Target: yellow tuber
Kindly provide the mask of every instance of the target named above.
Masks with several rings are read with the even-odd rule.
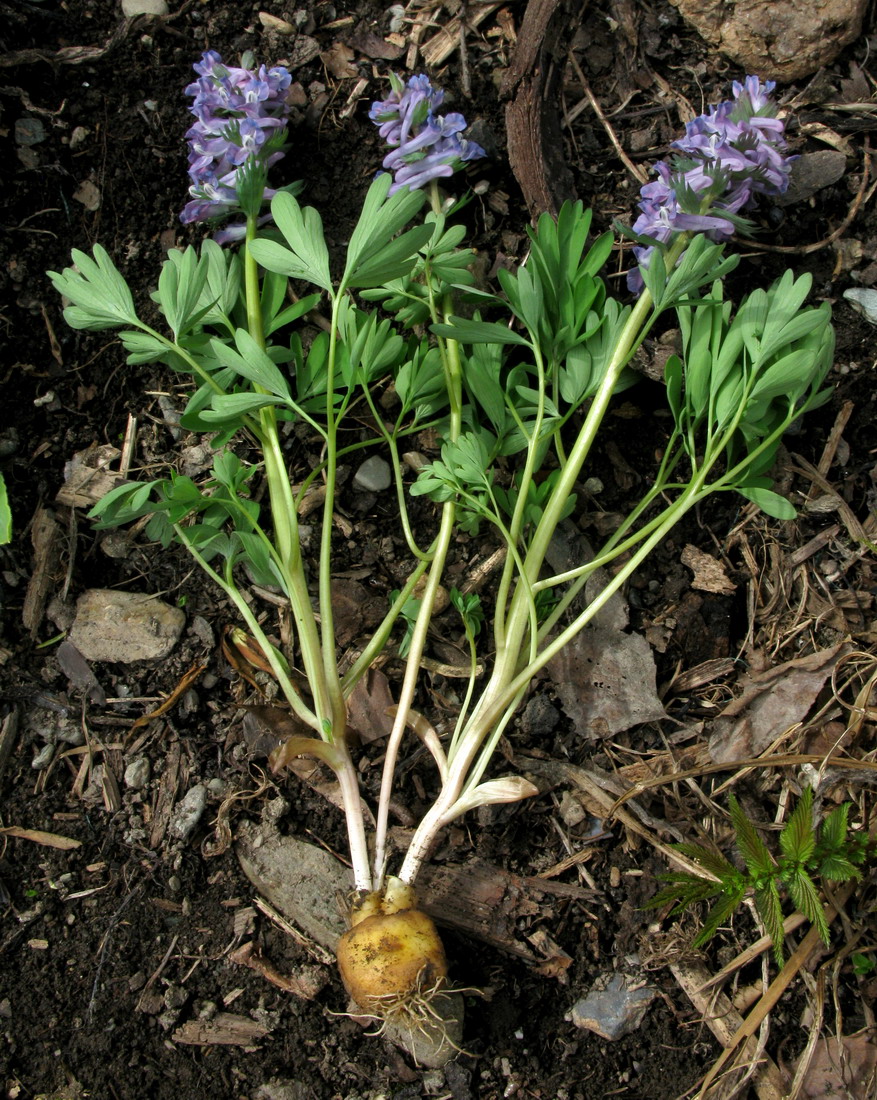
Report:
[[[387,1020],[399,1016],[420,1016],[424,1005],[443,988],[447,973],[447,965],[442,944],[433,921],[418,907],[414,889],[392,877],[383,891],[368,894],[352,911],[350,928],[342,937],[337,948],[337,959],[340,973],[348,993],[363,1012]]]

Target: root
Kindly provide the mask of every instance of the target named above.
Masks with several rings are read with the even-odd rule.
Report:
[[[473,987],[451,987],[443,976],[427,984],[425,978],[429,967],[424,967],[415,986],[406,992],[371,996],[367,1007],[359,1011],[330,1013],[355,1019],[370,1018],[379,1026],[367,1033],[370,1037],[380,1037],[391,1027],[406,1034],[413,1045],[416,1035],[428,1040],[437,1035],[441,1038],[441,1045],[447,1045],[458,1054],[470,1054],[453,1039],[449,1031],[446,1020],[436,1005],[439,1000],[450,1000],[451,996],[457,994],[483,995],[481,991]]]

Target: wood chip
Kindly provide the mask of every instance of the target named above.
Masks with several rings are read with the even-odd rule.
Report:
[[[174,1032],[172,1037],[174,1042],[187,1045],[222,1045],[248,1047],[254,1046],[270,1034],[270,1029],[247,1017],[229,1013],[219,1013],[211,1020],[194,1020],[186,1022]]]
[[[10,836],[31,841],[40,845],[61,850],[71,850],[81,847],[80,841],[61,835],[43,831],[14,826],[0,828],[0,835]]]
[[[687,544],[683,550],[681,556],[681,562],[695,573],[690,587],[698,590],[716,594],[729,595],[734,593],[737,587],[727,576],[721,563],[711,556],[692,544]]]
[[[453,17],[445,27],[426,42],[421,49],[421,58],[428,68],[435,68],[442,64],[460,47],[461,21],[458,17]],[[485,3],[469,4],[465,23],[466,28],[477,28],[492,13],[501,7],[500,3],[490,2]]]
[[[34,563],[22,610],[22,621],[32,637],[36,637],[42,622],[49,593],[56,581],[56,571],[59,565],[62,530],[52,512],[40,506],[35,513],[31,530],[31,539],[34,550]]]

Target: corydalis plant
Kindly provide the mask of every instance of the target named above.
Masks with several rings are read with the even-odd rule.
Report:
[[[784,949],[783,904],[785,897],[815,926],[826,945],[831,940],[818,890],[823,881],[843,882],[861,877],[861,869],[874,854],[874,846],[866,833],[849,833],[848,822],[851,803],[838,805],[821,821],[814,820],[813,791],[807,787],[779,835],[777,855],[772,854],[734,796],[729,799],[730,817],[743,867],[737,867],[717,851],[695,844],[679,844],[672,847],[702,867],[713,879],[678,870],[658,877],[667,884],[648,904],[648,908],[671,906],[670,915],[679,914],[700,901],[714,901],[706,920],[692,942],[694,948],[706,945],[750,893],[772,942],[777,963],[782,966]]]
[[[183,545],[233,603],[268,660],[300,730],[273,756],[276,769],[302,754],[316,757],[336,773],[344,807],[357,900],[338,955],[345,981],[364,1011],[401,1014],[444,982],[444,957],[432,923],[420,912],[412,886],[440,831],[470,809],[534,796],[536,788],[521,776],[497,774],[494,754],[538,672],[586,626],[682,517],[717,491],[738,492],[777,516],[795,511],[774,489],[768,472],[784,430],[823,399],[833,345],[829,308],[805,306],[810,280],[788,275],[734,307],[723,299],[721,278],[736,262],[702,232],[683,228],[653,249],[639,300],[629,305],[612,298],[599,274],[613,247],[610,232],[589,241],[591,215],[576,202],[530,229],[529,260],[515,272],[500,270],[498,294],[476,288],[463,226],[453,224],[438,184],[473,157],[460,117],[435,115],[442,96],[425,77],[414,77],[371,110],[391,150],[367,195],[344,255],[331,262],[319,214],[282,190],[270,200],[276,230],[258,235],[259,202],[244,206],[246,242],[238,257],[210,242],[167,258],[156,294],[170,337],[141,321],[122,277],[100,247],[52,280],[71,302],[64,314],[74,328],[119,328],[131,362],[161,361],[196,382],[181,422],[188,430],[215,433],[213,470],[199,482],[179,475],[113,489],[92,512],[104,528],[147,516],[150,537]],[[576,510],[576,490],[613,395],[633,380],[627,366],[650,329],[669,311],[683,335],[683,353],[667,363],[667,394],[673,425],[650,489],[589,561],[559,573],[547,564],[558,526]],[[372,445],[386,449],[394,475],[400,530],[410,559],[384,619],[357,655],[339,663],[332,602],[333,540],[340,463]],[[448,560],[460,532],[491,531],[504,552],[488,621],[475,594],[450,593],[468,659],[466,686],[445,738],[426,714],[417,714],[424,667]],[[373,843],[367,838],[347,706],[353,690],[396,637],[407,648],[391,733],[387,736]],[[389,811],[401,746],[412,733],[426,746],[435,768],[433,797],[398,864],[389,844]],[[278,589],[289,602],[295,644],[282,650],[272,643],[243,588],[250,580]],[[305,425],[322,457],[300,486],[291,486],[282,429],[287,421]],[[306,570],[297,515],[305,495],[319,478],[324,502],[315,564]],[[407,484],[399,453],[407,438],[427,427],[439,433],[441,453]],[[410,494],[436,503],[436,528],[425,537],[408,515]],[[319,303],[327,315],[326,330],[305,343],[299,321]],[[581,599],[588,580],[605,565],[612,578],[592,599]],[[288,305],[288,279],[311,285],[314,292]],[[258,443],[255,463],[237,442],[243,437]],[[292,662],[305,672],[307,691],[295,686]],[[368,409],[373,435],[362,439]]]
[[[776,115],[776,103],[770,98],[776,84],[768,80],[763,86],[756,76],[748,76],[743,84],[732,83],[733,99],[713,107],[687,124],[685,137],[672,143],[675,153],[669,162],[661,161],[653,168],[659,179],[641,188],[640,214],[633,226],[633,233],[646,240],[633,249],[640,267],[648,268],[654,243],[669,244],[681,231],[698,232],[718,242],[750,227],[742,213],[753,208],[760,196],[774,196],[784,193],[789,185],[790,159],[785,153],[784,124]],[[628,274],[629,289],[638,293],[645,283],[638,267]]]

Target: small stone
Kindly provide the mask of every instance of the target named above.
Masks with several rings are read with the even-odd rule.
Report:
[[[389,488],[392,482],[391,468],[383,458],[375,455],[366,460],[359,468],[354,475],[354,483],[360,489],[372,492],[380,492]]]
[[[202,784],[198,784],[189,790],[176,808],[169,827],[171,835],[185,841],[192,834],[205,810],[207,802],[207,787]]]
[[[281,35],[287,36],[295,33],[295,27],[286,20],[265,11],[260,11],[258,17],[260,22],[265,29]]]
[[[592,1031],[610,1041],[618,1040],[638,1027],[657,992],[643,983],[641,979],[617,973],[599,978],[591,991],[573,1007],[569,1018],[576,1027]]]
[[[146,786],[149,780],[151,767],[148,757],[138,757],[131,761],[126,768],[124,774],[124,782],[126,787],[133,790],[141,790]]]
[[[34,758],[31,765],[34,770],[43,770],[50,766],[54,756],[55,746],[53,743],[49,743],[40,750]]]
[[[122,13],[128,18],[132,18],[141,15],[165,16],[169,13],[169,9],[166,0],[121,0]]]
[[[403,30],[405,22],[406,10],[404,6],[400,4],[394,4],[387,10],[390,16],[389,33],[399,33]]]
[[[178,875],[171,875],[167,883],[169,891],[174,894],[179,893],[182,888],[182,884]]]
[[[574,827],[580,824],[587,817],[587,813],[579,799],[570,791],[564,791],[561,800],[559,810],[561,818],[567,827]]]
[[[84,144],[91,132],[88,128],[80,125],[74,128],[70,136],[70,149],[73,150]]]
[[[39,119],[31,117],[24,117],[17,120],[14,127],[15,141],[22,146],[32,146],[45,140],[47,135],[44,124]]]
[[[86,660],[129,663],[137,661],[162,659],[167,656],[177,643],[185,623],[185,615],[183,611],[146,594],[92,588],[78,599],[76,616],[70,631],[70,639]]]

